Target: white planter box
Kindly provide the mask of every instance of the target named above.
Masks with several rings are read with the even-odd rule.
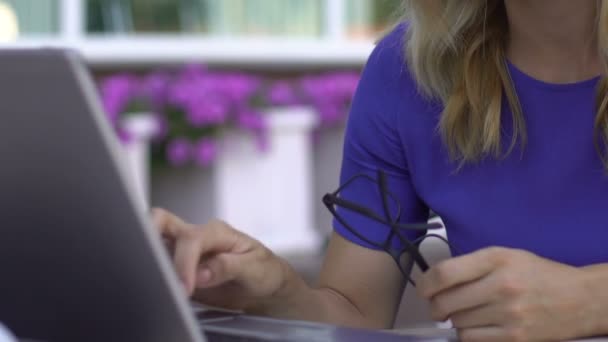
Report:
[[[316,116],[313,109],[303,108],[274,109],[267,112],[269,123],[269,149],[263,153],[258,152],[251,137],[238,133],[231,134],[222,147],[219,159],[215,165],[214,179],[217,216],[254,237],[277,252],[310,251],[320,245],[320,235],[315,226],[313,200],[311,131],[316,123]]]

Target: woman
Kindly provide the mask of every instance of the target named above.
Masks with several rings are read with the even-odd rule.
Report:
[[[605,214],[608,201],[608,80],[601,76],[608,62],[608,1],[528,0],[447,1],[405,0],[407,20],[382,40],[369,59],[353,103],[345,140],[341,181],[362,173],[387,172],[389,187],[402,205],[402,222],[425,222],[430,208],[444,219],[453,250],[461,253],[431,268],[418,280],[417,289],[431,304],[434,319],[450,319],[464,341],[549,340],[608,334],[608,292],[604,288],[608,278],[608,225]],[[160,209],[154,214],[163,234],[175,243],[175,265],[189,293],[204,303],[240,309],[259,314],[373,328],[391,327],[405,282],[388,254],[374,249],[336,222],[318,286],[312,289],[282,260],[256,241],[219,221],[199,227],[188,224]],[[373,186],[363,182],[345,189],[342,196],[375,209],[381,207]],[[386,236],[388,228],[344,212],[345,219],[371,241]]]

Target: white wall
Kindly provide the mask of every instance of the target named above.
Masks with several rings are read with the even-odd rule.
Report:
[[[207,169],[202,169],[195,167],[182,168],[154,170],[151,175],[151,187],[150,191],[151,201],[151,205],[155,207],[161,207],[171,211],[185,220],[194,223],[204,223],[213,218],[217,212],[214,199],[213,186],[213,171],[211,168]]]

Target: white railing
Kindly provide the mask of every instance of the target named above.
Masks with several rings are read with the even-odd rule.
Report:
[[[346,7],[346,0],[326,0],[324,10],[325,16],[323,33],[319,38],[283,37],[264,38],[248,37],[216,37],[192,34],[176,34],[90,35],[86,33],[85,12],[85,0],[60,0],[59,12],[60,22],[60,29],[57,35],[42,38],[24,37],[12,42],[2,42],[2,48],[19,47],[38,47],[45,46],[72,48],[80,51],[91,65],[116,65],[182,63],[193,60],[210,63],[260,64],[273,66],[282,65],[363,65],[373,48],[373,41],[353,41],[347,38]]]

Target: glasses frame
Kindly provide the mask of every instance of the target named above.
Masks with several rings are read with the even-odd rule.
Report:
[[[401,213],[401,206],[395,195],[388,190],[387,179],[384,171],[378,170],[376,179],[368,174],[358,174],[352,177],[345,182],[334,192],[325,194],[322,199],[323,202],[334,218],[346,228],[350,232],[358,238],[368,244],[384,251],[390,255],[396,263],[399,269],[406,279],[413,283],[409,276],[409,267],[405,270],[401,263],[401,259],[404,253],[408,253],[414,263],[425,273],[429,268],[429,265],[421,254],[418,247],[423,238],[412,242],[402,234],[402,230],[426,231],[444,228],[442,224],[437,222],[425,223],[400,223]],[[367,179],[377,184],[381,198],[384,217],[369,208],[339,197],[339,193],[348,186],[358,179]],[[372,241],[361,234],[354,228],[337,212],[336,207],[339,207],[354,212],[386,226],[390,229],[390,233],[383,243]],[[389,197],[392,198],[397,205],[397,214],[395,218],[391,217],[388,202]],[[393,241],[394,237],[398,238],[404,248],[398,248],[394,246]]]

